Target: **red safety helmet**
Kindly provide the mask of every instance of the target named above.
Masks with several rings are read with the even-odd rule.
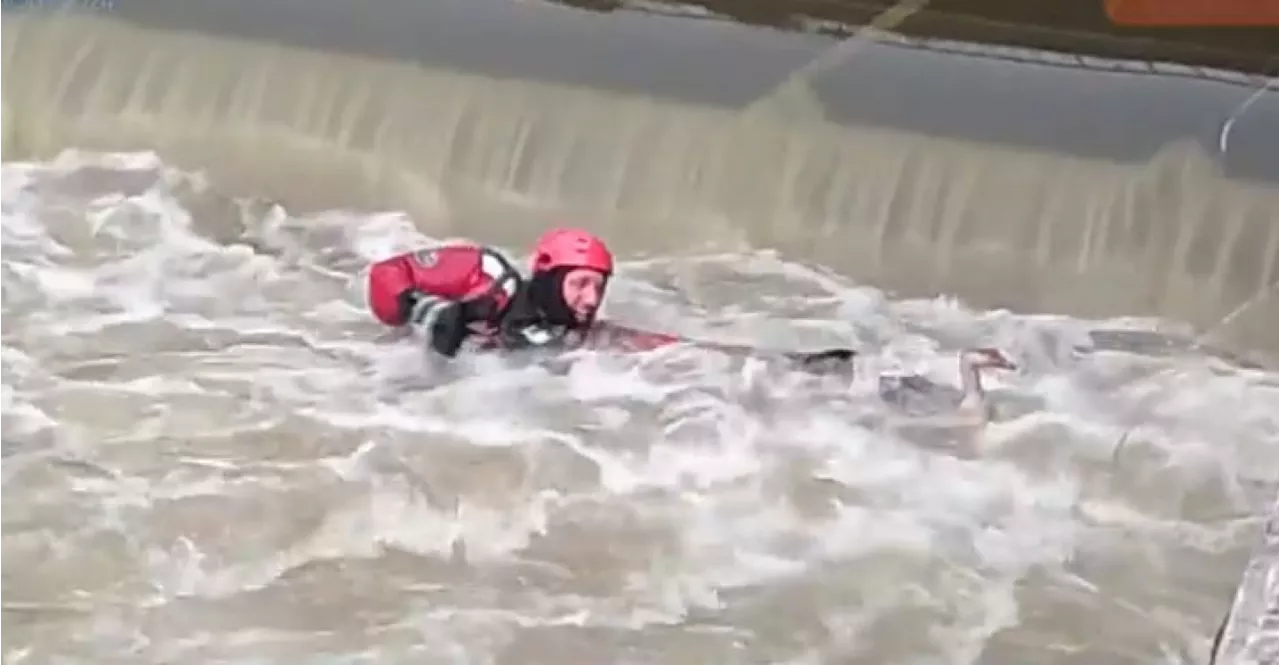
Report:
[[[562,267],[594,269],[610,276],[613,269],[613,257],[604,242],[592,234],[584,230],[575,228],[557,228],[548,231],[541,236],[534,245],[531,267],[532,274],[536,274]]]

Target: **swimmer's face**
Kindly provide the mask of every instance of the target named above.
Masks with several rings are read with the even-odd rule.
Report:
[[[605,275],[596,270],[584,268],[577,268],[566,273],[562,283],[562,298],[579,323],[586,323],[593,320],[603,300],[606,279]]]

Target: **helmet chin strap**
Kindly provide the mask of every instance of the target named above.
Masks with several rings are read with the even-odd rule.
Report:
[[[570,268],[560,267],[534,274],[530,280],[530,295],[533,303],[552,324],[574,327],[580,325],[565,301],[563,297],[563,281]]]

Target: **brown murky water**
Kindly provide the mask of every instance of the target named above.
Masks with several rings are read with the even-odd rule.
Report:
[[[738,249],[638,257],[625,244],[608,315],[692,334],[773,345],[853,344],[868,351],[870,366],[921,371],[953,382],[955,350],[978,342],[1008,348],[1024,369],[993,381],[1001,416],[981,438],[980,455],[953,455],[928,447],[958,434],[885,431],[872,383],[774,374],[717,354],[684,349],[644,356],[584,355],[563,372],[494,358],[468,360],[448,376],[428,372],[414,340],[386,341],[359,306],[359,270],[368,260],[428,241],[404,215],[330,211],[303,217],[254,201],[232,199],[145,154],[65,154],[52,162],[3,165],[3,515],[4,663],[968,663],[1201,663],[1258,526],[1252,517],[1275,496],[1276,374],[1241,369],[1192,353],[1082,352],[1096,329],[1154,330],[1151,320],[1094,321],[973,310],[954,300],[904,300],[767,252]]]
[[[27,26],[4,17],[0,60],[0,151],[27,161],[0,161],[0,396],[0,662],[539,664],[1129,664],[1199,664],[1227,603],[1278,470],[1269,452],[1280,424],[1276,378],[1162,342],[1189,329],[1150,319],[1021,315],[945,297],[912,299],[868,283],[1016,305],[1023,311],[1167,311],[1211,325],[1244,302],[1255,321],[1233,341],[1271,339],[1275,188],[1224,176],[1265,152],[1271,95],[1241,110],[1258,88],[1210,78],[1185,86],[1153,74],[1110,89],[1096,109],[1179,109],[1132,128],[1069,123],[1045,98],[991,115],[970,95],[969,139],[989,129],[1033,139],[1028,150],[826,122],[823,113],[877,116],[930,84],[891,88],[928,62],[933,82],[994,82],[1007,69],[925,49],[903,57],[890,42],[831,78],[881,86],[883,106],[817,94],[756,124],[728,123],[732,110],[313,52],[139,30],[106,20]],[[586,353],[561,372],[511,359],[471,358],[444,376],[427,367],[415,339],[386,340],[361,307],[361,270],[367,261],[453,233],[493,240],[512,251],[566,207],[609,235],[623,261],[607,316],[692,335],[781,347],[855,346],[869,355],[855,381],[815,380],[692,349],[629,357]],[[954,383],[956,350],[977,343],[1008,349],[1022,370],[992,377],[1000,415],[964,455],[945,450],[965,432],[887,429],[872,377],[878,371],[918,371]],[[731,107],[757,99],[825,46],[717,34],[761,47],[729,62],[750,73],[708,87],[709,63],[659,72],[599,58],[596,79],[628,68],[632,85],[707,93]],[[396,56],[391,8],[351,32]],[[248,25],[326,40],[336,29],[321,21]],[[482,42],[456,37],[413,47],[493,54]],[[247,18],[248,5],[192,7],[192,23],[226,12]],[[1076,71],[1052,79],[1065,90],[1104,90]],[[517,64],[554,70],[568,46]],[[957,119],[916,104],[906,124]],[[595,52],[606,55],[636,23],[623,20]],[[1216,143],[1231,112],[1240,119],[1230,151]],[[165,153],[60,153],[67,146]],[[551,19],[519,38],[556,32]],[[214,186],[173,165],[210,172]],[[1014,96],[1024,83],[982,89]],[[1010,128],[1009,115],[1041,122]]]

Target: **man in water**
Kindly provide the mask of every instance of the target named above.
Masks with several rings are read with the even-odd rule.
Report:
[[[542,235],[534,245],[529,277],[523,277],[503,254],[490,247],[458,243],[409,252],[376,262],[369,270],[367,298],[374,317],[388,326],[417,326],[425,333],[428,348],[446,357],[454,357],[469,338],[478,349],[515,350],[537,348],[557,349],[594,348],[641,351],[683,342],[739,353],[753,353],[751,349],[687,340],[673,335],[642,331],[596,319],[614,268],[613,256],[603,241],[581,228],[555,228]],[[810,370],[849,364],[854,352],[838,349],[814,353],[783,354],[789,359]]]

